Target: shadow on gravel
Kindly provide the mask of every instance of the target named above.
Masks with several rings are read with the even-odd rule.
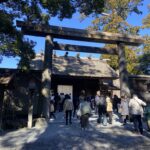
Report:
[[[8,136],[7,136],[3,139],[1,143],[2,147],[10,149],[14,146],[14,150],[16,145],[21,147],[17,150],[102,150],[100,149],[107,150],[112,150],[125,149],[132,150],[136,149],[145,150],[149,150],[150,148],[150,138],[149,140],[150,134],[146,132],[145,136],[137,135],[134,134],[130,131],[128,126],[124,128],[124,127],[120,126],[98,127],[94,127],[98,125],[93,121],[89,128],[87,130],[83,131],[81,129],[78,122],[75,123],[70,126],[66,126],[63,122],[59,123],[49,123],[49,126],[41,131],[41,129],[34,128],[30,129],[26,129],[26,132],[22,131],[16,131],[6,134],[13,134]]]
[[[32,149],[41,150],[96,150],[107,149],[111,150],[122,149],[126,149],[130,150],[137,149],[149,149],[150,145],[147,145],[148,141],[144,137],[136,135],[132,135],[132,133],[128,131],[122,129],[122,127],[115,126],[110,129],[114,132],[107,131],[109,132],[104,132],[103,133],[104,129],[100,130],[98,130],[91,126],[88,130],[82,131],[81,130],[78,125],[67,126],[63,125],[56,124],[56,126],[51,127],[51,125],[49,125],[48,129],[47,127],[44,133],[36,137],[38,139],[33,142],[25,144],[24,145],[21,149],[22,150],[34,150]],[[20,137],[20,141],[21,139],[23,137]]]

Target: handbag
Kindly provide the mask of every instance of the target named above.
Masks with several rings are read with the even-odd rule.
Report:
[[[120,113],[122,113],[122,108],[123,107],[119,106],[118,111]]]
[[[79,108],[77,111],[77,116],[81,117],[79,116],[81,116],[81,110]]]
[[[54,105],[52,104],[50,104],[50,112],[54,112]]]

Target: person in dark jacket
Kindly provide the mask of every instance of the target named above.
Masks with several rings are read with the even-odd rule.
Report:
[[[58,109],[59,105],[60,97],[58,93],[56,93],[54,97],[55,102],[54,105],[54,111],[56,112]]]
[[[79,101],[78,97],[74,97],[73,100],[73,106],[74,108],[73,113],[73,117],[75,117],[76,113],[77,108],[78,110],[79,105]]]
[[[116,95],[114,95],[113,100],[113,108],[114,112],[117,112],[118,114],[118,106],[121,102],[121,99]]]
[[[64,109],[66,121],[66,125],[68,125],[68,118],[69,120],[69,124],[72,124],[72,113],[73,107],[73,103],[70,96],[67,94],[66,93],[64,100],[63,111]]]

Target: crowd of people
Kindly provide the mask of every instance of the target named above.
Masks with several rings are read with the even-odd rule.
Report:
[[[134,132],[138,133],[143,134],[143,117],[147,123],[147,130],[150,131],[150,104],[146,104],[145,102],[140,99],[139,99],[137,95],[133,94],[131,99],[128,95],[122,95],[120,99],[117,95],[112,96],[110,92],[105,92],[105,93],[98,91],[97,91],[95,96],[86,96],[86,94],[84,90],[82,90],[78,97],[78,98],[72,100],[71,95],[72,94],[68,94],[60,93],[59,96],[56,92],[56,95],[52,94],[50,101],[50,118],[56,119],[55,113],[56,111],[60,112],[64,112],[65,121],[66,125],[72,124],[72,117],[76,117],[81,120],[80,121],[81,128],[84,130],[88,127],[89,121],[89,117],[94,113],[98,115],[97,122],[98,124],[102,124],[103,126],[107,126],[107,124],[113,124],[113,115],[114,113],[119,116],[120,120],[122,124],[120,125],[125,126],[128,122],[133,122]]]

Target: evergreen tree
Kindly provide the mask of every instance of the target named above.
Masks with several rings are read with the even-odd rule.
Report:
[[[140,27],[131,25],[126,21],[129,14],[134,13],[139,14],[139,16],[142,12],[138,9],[138,6],[142,5],[142,0],[107,0],[105,4],[104,15],[97,14],[96,18],[93,21],[93,27],[88,27],[92,30],[99,30],[108,32],[117,33],[128,34],[137,35],[140,28]],[[127,69],[129,73],[135,73],[136,71],[135,64],[137,61],[136,55],[136,51],[131,47],[126,47],[125,50],[126,57],[127,63]],[[118,56],[110,55],[102,55],[101,58],[110,59],[109,63],[111,67],[115,69],[116,71],[118,68]],[[112,47],[116,47],[116,45],[112,45],[114,44],[108,45],[108,44],[105,46]]]
[[[144,18],[143,19],[143,28],[150,28],[150,3],[148,6],[149,14]]]
[[[150,36],[146,35],[144,37],[144,43],[142,47],[140,49],[140,54],[138,58],[139,62],[138,69],[139,67],[139,73],[142,74],[149,74],[147,68],[148,70],[148,68],[150,65]]]
[[[142,47],[140,48],[139,49],[140,53],[139,58],[139,65],[138,69],[139,67],[139,72],[144,74],[148,74],[148,71],[147,70],[150,65],[150,37],[149,35],[145,35],[144,38],[144,43]],[[147,28],[148,30],[150,27],[150,13],[144,18],[143,19],[143,29]],[[149,13],[150,11],[150,5],[149,3],[148,7]]]
[[[61,20],[65,18],[71,18],[74,13],[78,11],[80,13],[87,15],[98,13],[102,13],[104,5],[104,0],[76,0],[78,1],[70,0],[1,0],[0,3],[0,51],[1,55],[10,56],[19,56],[21,59],[19,66],[24,69],[28,69],[29,67],[29,62],[34,56],[34,51],[33,49],[35,44],[33,41],[25,40],[19,30],[16,29],[15,23],[16,19],[20,19],[24,21],[33,23],[42,24],[49,24],[51,17],[57,17]]]

